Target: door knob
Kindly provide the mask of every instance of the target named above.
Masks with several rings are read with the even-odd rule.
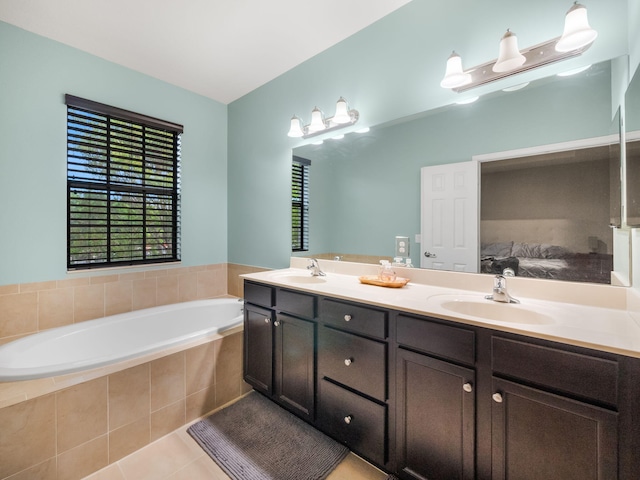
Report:
[[[501,394],[499,393],[495,393],[492,395],[492,399],[497,403],[501,403],[503,402],[503,398]]]
[[[436,254],[428,252],[429,251],[425,251],[424,254],[425,257],[428,258],[436,258]]]
[[[472,392],[473,388],[471,383],[465,383],[463,386],[463,390],[468,393]]]
[[[352,421],[352,416],[350,415],[348,415],[344,417],[344,421],[348,426]]]
[[[348,358],[344,360],[344,364],[347,366],[350,366],[353,362],[354,361],[353,358]]]

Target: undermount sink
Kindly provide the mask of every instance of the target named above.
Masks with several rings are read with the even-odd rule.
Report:
[[[486,320],[520,324],[533,324],[542,325],[555,323],[552,317],[535,309],[535,306],[527,306],[520,304],[508,304],[485,299],[479,296],[442,295],[440,296],[431,297],[430,300],[436,301],[440,307],[451,312],[460,314],[471,317],[481,318]]]
[[[326,282],[326,278],[321,276],[313,276],[309,274],[307,275],[289,272],[278,272],[271,275],[275,280],[294,283],[301,284],[318,284]]]

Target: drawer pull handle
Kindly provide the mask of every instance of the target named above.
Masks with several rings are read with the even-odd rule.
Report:
[[[267,324],[271,323],[270,322],[270,319],[268,318],[264,318],[264,322]]]
[[[351,424],[352,420],[352,416],[350,415],[348,415],[344,417],[344,421],[347,425]]]
[[[347,322],[349,322],[352,318],[352,316],[348,314],[345,314],[344,316],[344,320]]]
[[[468,393],[472,392],[473,390],[472,384],[468,382],[463,385],[463,390]]]
[[[503,402],[503,398],[501,394],[499,393],[495,393],[492,395],[492,399],[497,403],[501,403]]]
[[[344,364],[347,366],[349,366],[353,363],[354,359],[352,358],[348,358],[344,360]]]
[[[277,320],[274,322],[274,326],[276,327],[280,326],[281,322],[282,321]]]

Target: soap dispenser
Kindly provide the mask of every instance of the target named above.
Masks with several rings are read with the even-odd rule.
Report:
[[[388,260],[381,260],[380,263],[381,265],[378,276],[381,281],[390,283],[396,280],[396,274]]]

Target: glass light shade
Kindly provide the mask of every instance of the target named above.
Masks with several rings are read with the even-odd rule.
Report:
[[[352,121],[351,117],[349,113],[349,108],[346,100],[341,96],[337,102],[336,107],[336,112],[332,120],[335,124],[346,124]]]
[[[323,130],[326,128],[323,112],[316,107],[312,111],[311,122],[308,128],[308,133],[315,133]]]
[[[526,59],[520,52],[518,48],[516,35],[508,29],[500,41],[499,54],[498,59],[492,68],[495,73],[508,72],[517,68],[524,64]]]
[[[462,66],[461,57],[457,54],[454,51],[447,60],[445,75],[440,83],[441,87],[450,89],[460,87],[469,84],[472,79],[470,74],[464,73]]]
[[[302,127],[301,121],[298,117],[294,115],[291,120],[291,121],[290,129],[287,135],[290,137],[302,137],[304,134]]]
[[[555,46],[556,51],[561,52],[567,52],[581,48],[593,42],[597,36],[597,32],[591,28],[588,22],[586,7],[576,2],[566,14],[564,29],[562,36]]]

